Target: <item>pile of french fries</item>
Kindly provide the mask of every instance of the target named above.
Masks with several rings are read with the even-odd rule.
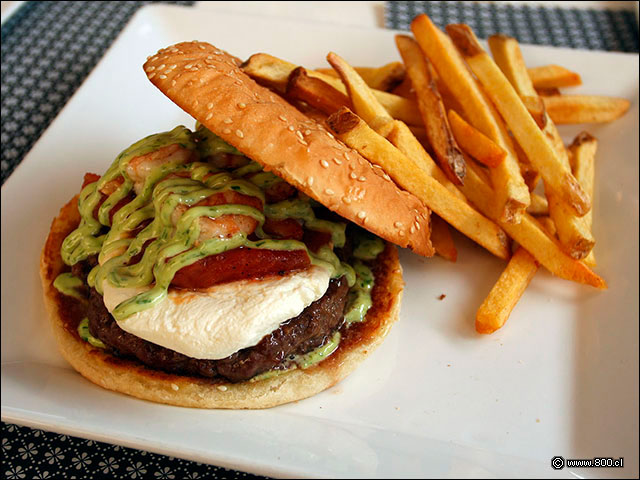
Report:
[[[475,326],[478,333],[492,333],[503,326],[540,265],[562,278],[606,290],[606,282],[591,269],[596,266],[592,228],[592,204],[597,140],[584,131],[566,148],[555,125],[614,121],[629,109],[629,101],[619,98],[561,93],[559,89],[582,84],[579,74],[557,65],[527,67],[516,39],[497,34],[488,39],[490,56],[466,24],[448,25],[444,33],[423,13],[410,24],[413,35],[397,35],[395,41],[402,61],[380,66],[355,68],[334,52],[326,57],[332,68],[311,70],[265,54],[252,55],[243,65],[244,71],[258,82],[269,87],[328,125],[335,136],[386,172],[399,187],[417,196],[432,213],[431,241],[437,254],[455,263],[458,255],[448,226],[454,228],[508,264],[477,312]]]

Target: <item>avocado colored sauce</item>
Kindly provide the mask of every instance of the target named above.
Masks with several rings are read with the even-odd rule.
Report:
[[[362,322],[372,305],[371,293],[374,283],[374,277],[370,268],[365,265],[362,261],[356,260],[353,265],[356,275],[356,280],[354,284],[349,290],[347,304],[345,308],[345,322],[349,325],[355,322]]]
[[[338,348],[341,336],[339,332],[336,331],[330,340],[320,347],[306,354],[296,356],[293,361],[302,369],[306,369],[320,362],[330,356]]]
[[[81,338],[89,343],[93,346],[99,348],[106,348],[106,345],[99,339],[91,335],[89,328],[89,320],[85,317],[79,324],[77,329],[78,333]]]
[[[117,288],[142,288],[143,292],[119,304],[113,311],[114,319],[121,320],[156,304],[166,298],[169,286],[177,271],[205,257],[241,247],[281,250],[307,250],[312,262],[329,268],[334,279],[346,274],[351,286],[355,281],[355,274],[350,266],[340,262],[330,246],[313,255],[302,242],[268,238],[261,228],[267,215],[276,218],[295,218],[303,221],[308,229],[330,232],[335,246],[344,245],[345,225],[317,219],[308,203],[298,199],[265,206],[265,212],[241,203],[210,206],[194,206],[199,202],[218,193],[232,191],[257,198],[264,206],[265,196],[262,188],[268,188],[275,180],[255,162],[231,171],[221,170],[210,164],[196,161],[185,165],[170,161],[155,167],[151,170],[135,198],[118,210],[109,222],[110,213],[114,206],[133,191],[133,182],[126,173],[130,160],[175,143],[204,156],[219,153],[242,154],[200,125],[195,134],[181,126],[169,132],[149,136],[123,151],[99,180],[86,186],[81,192],[78,205],[81,216],[80,226],[64,240],[61,252],[64,262],[71,265],[98,253],[99,263],[89,274],[88,284],[102,294],[105,280]],[[258,226],[255,232],[259,239],[252,242],[240,233],[228,238],[213,238],[199,241],[201,217],[215,219],[224,215],[243,215],[256,219]],[[122,176],[125,181],[106,199],[98,210],[98,221],[92,213],[102,198],[100,191],[107,183]],[[240,178],[249,173],[257,173],[258,180],[254,182]],[[176,219],[175,211],[180,205],[188,208]],[[99,236],[102,226],[110,226],[108,233]],[[135,265],[130,262],[144,250],[142,257]],[[141,223],[152,220],[141,230]]]
[[[257,375],[250,379],[250,382],[260,381],[270,379],[299,368],[306,369],[323,361],[336,351],[339,346],[341,335],[337,330],[330,339],[323,345],[305,354],[290,356],[287,368],[281,369],[273,369]]]
[[[384,243],[381,239],[365,230],[359,229],[358,230],[355,235],[354,241],[355,247],[352,254],[354,258],[362,260],[374,260],[384,249]]]
[[[225,142],[219,137],[198,122],[196,124],[196,130],[194,133],[194,137],[197,142],[197,147],[198,151],[203,158],[221,153],[226,153],[236,155],[244,155],[239,150]]]
[[[56,277],[53,283],[54,288],[64,295],[70,296],[82,301],[86,300],[79,292],[77,289],[83,287],[83,281],[71,273],[62,273]]]

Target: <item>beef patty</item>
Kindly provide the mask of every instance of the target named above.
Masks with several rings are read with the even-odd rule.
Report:
[[[291,355],[303,354],[323,345],[342,324],[344,318],[343,314],[347,299],[348,287],[347,280],[343,277],[339,279],[332,279],[325,295],[310,305],[298,316],[288,320],[272,333],[264,337],[257,345],[239,351],[226,358],[218,360],[196,359],[144,340],[121,329],[104,305],[102,296],[93,289],[90,290],[89,328],[92,335],[98,338],[116,354],[127,357],[133,357],[147,366],[172,373],[211,378],[223,378],[232,382],[246,381],[256,375],[278,367]]]

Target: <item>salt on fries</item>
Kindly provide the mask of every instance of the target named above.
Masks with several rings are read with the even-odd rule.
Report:
[[[477,312],[475,324],[479,333],[492,333],[503,326],[540,266],[565,279],[606,290],[606,282],[589,268],[595,267],[592,205],[597,140],[584,131],[566,148],[555,125],[612,121],[626,112],[630,104],[626,99],[588,95],[565,95],[559,89],[582,84],[579,74],[558,65],[526,66],[516,39],[500,35],[489,38],[490,56],[481,46],[467,25],[449,25],[445,34],[425,15],[418,15],[410,25],[414,36],[396,35],[396,45],[403,62],[394,62],[378,67],[353,67],[335,52],[326,57],[333,69],[310,70],[265,54],[254,55],[242,65],[246,73],[295,102],[301,102],[317,110],[335,136],[369,160],[401,188],[417,196],[432,212],[430,235],[436,254],[455,263],[458,254],[449,229],[450,225],[508,263]],[[511,240],[517,245],[511,256]]]

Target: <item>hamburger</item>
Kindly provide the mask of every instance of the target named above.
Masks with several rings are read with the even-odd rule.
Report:
[[[65,205],[53,222],[41,256],[41,275],[45,300],[59,349],[68,362],[87,379],[105,388],[155,402],[199,408],[265,408],[305,398],[336,384],[357,367],[384,338],[398,317],[403,285],[396,244],[428,257],[434,254],[429,239],[429,211],[416,197],[398,188],[384,172],[335,139],[324,126],[319,116],[259,85],[241,71],[240,60],[207,43],[189,42],[167,47],[148,59],[143,68],[152,83],[197,121],[194,130],[181,126],[142,139],[121,152],[103,175],[86,173],[80,192]]]

